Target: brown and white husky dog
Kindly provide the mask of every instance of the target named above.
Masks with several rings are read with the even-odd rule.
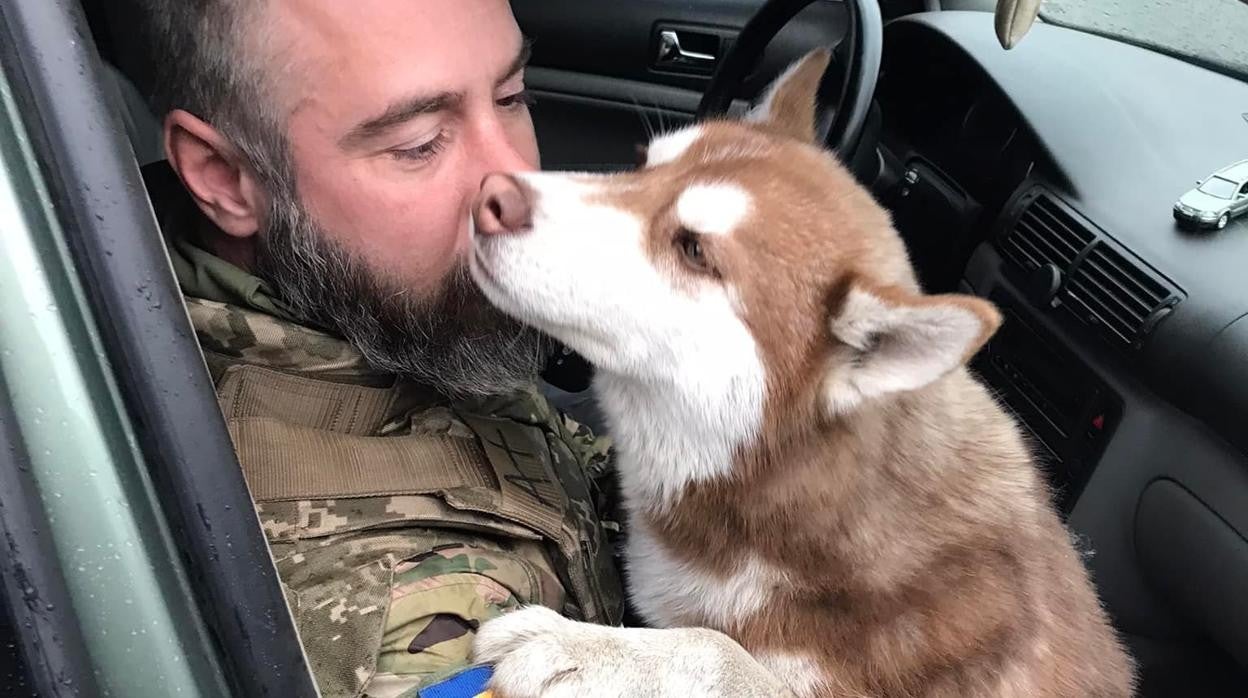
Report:
[[[815,90],[829,53],[817,50],[789,69],[747,119],[704,122],[653,140],[643,169],[625,174],[497,174],[487,178],[475,214],[472,274],[494,305],[571,346],[597,366],[596,389],[618,450],[618,468],[629,516],[627,555],[630,599],[653,628],[710,628],[733,639],[790,692],[803,696],[1123,696],[1133,692],[1133,665],[1108,622],[1080,558],[1054,510],[1017,426],[964,366],[1001,322],[995,307],[974,296],[924,294],[889,215],[814,138]],[[779,690],[725,644],[679,630],[604,628],[563,620],[542,609],[526,609],[484,625],[477,640],[478,657],[497,664],[497,695],[766,695]]]

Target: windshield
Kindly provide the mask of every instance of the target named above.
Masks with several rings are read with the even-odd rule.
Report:
[[[1214,176],[1199,187],[1199,191],[1218,198],[1227,199],[1231,198],[1235,190],[1235,183],[1229,180]]]
[[[1044,21],[1104,35],[1153,48],[1248,79],[1248,4],[1241,0],[1044,0],[1039,14]]]

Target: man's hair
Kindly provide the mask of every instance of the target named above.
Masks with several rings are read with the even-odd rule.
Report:
[[[278,188],[294,190],[294,173],[285,136],[283,115],[266,85],[273,78],[265,75],[266,66],[257,32],[258,20],[267,0],[137,0],[147,20],[144,29],[155,67],[152,106],[159,117],[175,109],[184,109],[213,126],[237,147],[272,194]]]

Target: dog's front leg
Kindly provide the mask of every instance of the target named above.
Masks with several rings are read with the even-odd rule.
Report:
[[[657,629],[610,627],[569,620],[544,607],[529,607],[506,614],[482,625],[474,642],[474,661],[495,666],[490,687],[498,698],[581,698],[585,696],[677,698],[725,696],[769,698],[793,696],[789,689],[728,636],[708,629]]]

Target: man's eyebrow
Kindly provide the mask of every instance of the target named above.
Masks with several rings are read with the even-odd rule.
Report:
[[[505,72],[496,82],[496,86],[506,82],[513,78],[527,66],[532,54],[532,40],[527,37],[524,37],[520,48],[516,56]]]
[[[383,112],[360,123],[339,141],[344,149],[350,149],[379,135],[391,128],[421,115],[441,111],[452,107],[463,99],[463,95],[448,92],[429,96],[416,96],[391,105]],[[531,55],[532,41],[527,37],[523,39],[521,47],[516,56],[501,77],[497,80],[496,85],[501,85],[516,76],[527,64]]]
[[[341,139],[341,143],[344,148],[349,148],[369,140],[395,126],[403,123],[423,114],[438,112],[451,107],[462,99],[462,95],[447,92],[429,96],[416,96],[394,103],[383,112],[360,123]]]

